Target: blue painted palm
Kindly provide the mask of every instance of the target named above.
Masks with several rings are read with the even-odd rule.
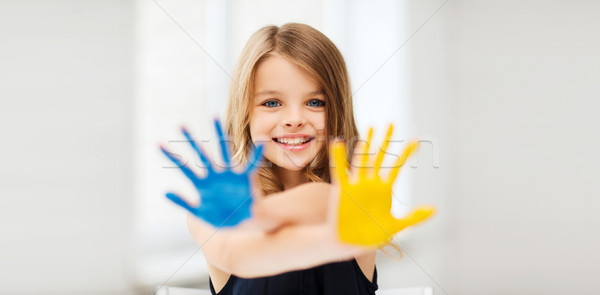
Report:
[[[201,219],[216,227],[228,227],[235,226],[244,220],[250,217],[250,207],[252,203],[252,198],[250,190],[250,175],[257,167],[262,155],[263,145],[256,147],[245,170],[240,173],[233,171],[231,166],[229,146],[219,120],[215,120],[215,127],[218,135],[222,155],[225,165],[225,169],[221,171],[216,171],[211,162],[192,138],[186,129],[182,127],[182,132],[200,158],[207,171],[206,176],[202,178],[198,177],[195,173],[161,145],[162,152],[181,169],[181,170],[193,183],[200,195],[201,201],[198,206],[192,206],[177,195],[170,192],[166,194],[169,199]]]

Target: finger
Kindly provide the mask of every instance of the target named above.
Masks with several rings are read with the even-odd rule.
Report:
[[[345,186],[347,183],[347,177],[346,166],[347,164],[345,143],[341,141],[335,140],[332,145],[330,149],[330,162],[334,167],[331,172],[333,180],[337,181],[341,186]]]
[[[415,209],[407,216],[405,218],[409,226],[417,224],[422,222],[430,218],[435,212],[435,207],[429,206],[420,206]]]
[[[171,153],[168,151],[161,145],[160,148],[163,153],[175,164],[176,164],[187,177],[194,182],[198,180],[199,179],[195,173],[188,167],[184,164]]]
[[[387,131],[385,138],[381,147],[378,152],[375,163],[374,168],[374,173],[377,175],[379,172],[386,152],[389,145],[389,143],[391,136],[393,132],[393,124],[390,124]]]
[[[358,141],[353,150],[352,156],[350,162],[350,169],[349,173],[348,178],[350,182],[356,182],[359,176],[358,171],[360,168],[361,155],[361,151],[365,149],[366,142],[360,141]]]
[[[196,210],[190,205],[180,197],[178,195],[169,192],[166,195],[167,198],[176,204],[182,207],[195,215],[197,214]]]
[[[365,178],[367,174],[367,169],[368,165],[369,155],[370,146],[373,134],[373,128],[371,127],[368,132],[367,139],[366,143],[362,151],[362,157],[361,164],[359,168],[359,174],[360,178]]]
[[[260,165],[260,163],[259,163],[262,158],[262,154],[264,146],[265,145],[258,145],[253,151],[253,152],[252,156],[248,162],[249,163],[246,169],[246,173],[253,173]]]
[[[230,165],[229,143],[224,133],[219,119],[215,119],[215,126],[219,140],[219,144],[220,146],[225,167],[229,167]]]
[[[188,131],[185,127],[182,127],[182,132],[191,145],[198,155],[205,168],[207,169],[207,173],[209,174],[214,171],[212,168],[212,166],[210,161],[201,148],[197,145],[195,141],[191,136]]]
[[[399,172],[399,170],[404,164],[406,160],[417,148],[418,142],[416,140],[410,141],[407,146],[406,146],[403,153],[395,162],[388,178],[387,182],[391,185],[395,180]]]
[[[400,231],[409,226],[412,226],[422,222],[430,218],[435,212],[435,207],[431,206],[419,206],[413,210],[403,218],[397,220],[396,228],[396,232]]]

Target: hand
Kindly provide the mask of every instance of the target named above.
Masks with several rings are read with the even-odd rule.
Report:
[[[338,215],[338,231],[340,240],[346,243],[378,248],[390,242],[395,234],[407,227],[421,222],[427,219],[434,213],[435,209],[429,206],[419,206],[403,218],[397,219],[391,215],[392,191],[392,186],[398,174],[400,168],[406,160],[417,148],[417,142],[413,141],[408,144],[400,158],[396,160],[392,169],[386,178],[382,178],[379,174],[382,162],[394,127],[390,125],[383,144],[377,155],[374,166],[369,165],[369,150],[373,129],[369,130],[368,138],[362,154],[361,165],[355,169],[351,169],[350,176],[346,173],[346,152],[344,142],[335,141],[330,150],[330,160],[333,167],[332,172],[334,183],[338,186],[339,204],[337,211]]]
[[[219,136],[222,155],[226,168],[222,171],[216,171],[208,158],[192,138],[186,129],[182,127],[182,132],[198,155],[207,170],[206,176],[202,178],[198,177],[189,167],[184,164],[162,146],[160,147],[163,153],[180,168],[185,175],[191,180],[201,196],[201,203],[197,206],[192,206],[176,194],[170,192],[165,195],[176,204],[184,208],[199,218],[216,227],[225,227],[236,226],[242,221],[250,217],[250,208],[252,201],[250,175],[255,169],[262,155],[263,145],[257,146],[244,172],[238,173],[231,169],[229,147],[219,121],[215,119],[215,127]]]

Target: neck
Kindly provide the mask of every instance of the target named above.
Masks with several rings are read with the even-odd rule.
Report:
[[[278,167],[277,171],[284,187],[284,190],[287,190],[307,182],[305,177],[303,176],[301,171],[294,171],[279,167]]]

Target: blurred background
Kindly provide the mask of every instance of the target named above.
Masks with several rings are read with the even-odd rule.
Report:
[[[179,126],[187,125],[196,137],[213,152],[212,118],[224,114],[231,72],[247,38],[263,25],[302,22],[321,30],[336,44],[344,56],[350,72],[357,120],[361,133],[373,124],[379,140],[388,122],[398,126],[391,149],[400,150],[407,139],[418,136],[422,143],[418,154],[403,171],[395,188],[394,215],[422,203],[435,204],[440,212],[432,221],[395,237],[405,255],[399,260],[380,253],[377,263],[380,288],[431,286],[436,294],[597,294],[600,236],[599,130],[600,122],[600,3],[593,1],[361,1],[319,0],[301,1],[180,0],[118,1],[1,1],[0,6],[0,125],[2,144],[0,159],[0,294],[151,294],[157,284],[206,288],[208,279],[202,255],[186,230],[185,213],[163,197],[167,190],[177,190],[190,199],[198,197],[183,175],[158,153],[159,142],[194,162],[193,155],[179,133]]]

